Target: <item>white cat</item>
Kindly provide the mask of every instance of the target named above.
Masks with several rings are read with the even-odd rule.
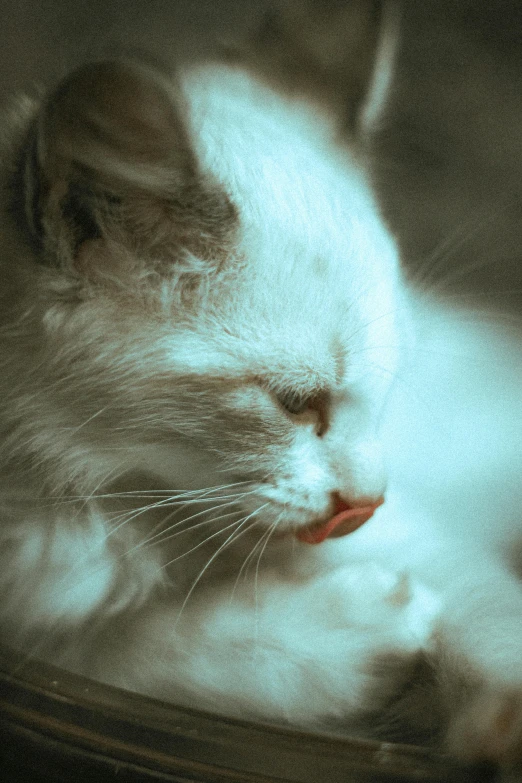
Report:
[[[42,105],[19,108],[20,131],[5,153],[4,170],[10,180],[2,242],[0,417],[2,440],[1,616],[3,641],[35,655],[125,687],[226,713],[288,721],[306,726],[344,725],[391,706],[406,724],[426,704],[394,701],[421,655],[437,674],[427,709],[437,709],[444,741],[457,755],[505,757],[518,742],[521,710],[522,590],[497,548],[518,506],[520,405],[510,389],[520,382],[520,354],[508,335],[476,333],[414,301],[401,279],[395,244],[382,223],[361,163],[338,139],[337,122],[300,99],[285,97],[236,66],[213,65],[186,70],[175,82],[146,65],[112,62],[87,66],[72,74]],[[480,368],[494,369],[491,382],[451,363],[463,344]],[[414,351],[413,334],[419,324],[426,332]],[[492,409],[499,383],[506,401]],[[511,501],[503,505],[498,496],[509,484]]]

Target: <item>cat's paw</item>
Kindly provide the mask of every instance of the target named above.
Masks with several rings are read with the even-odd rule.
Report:
[[[482,688],[458,715],[450,727],[447,738],[447,745],[450,752],[465,762],[492,762],[504,767],[522,763],[522,688],[490,688]]]

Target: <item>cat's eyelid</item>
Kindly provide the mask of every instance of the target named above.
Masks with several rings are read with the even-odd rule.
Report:
[[[300,393],[298,392],[276,392],[275,395],[278,401],[287,411],[296,415],[303,412],[308,408],[309,408],[311,403],[316,396],[315,392]]]
[[[300,394],[290,393],[286,396],[280,393],[275,395],[278,402],[282,409],[293,419],[295,423],[307,424],[312,423],[318,436],[322,436],[328,430],[330,417],[329,413],[331,394],[326,390],[322,390],[304,394]]]

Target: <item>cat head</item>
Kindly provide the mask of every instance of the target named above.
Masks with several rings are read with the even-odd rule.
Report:
[[[60,491],[70,486],[91,492],[119,476],[141,473],[174,490],[233,485],[245,489],[237,505],[255,520],[288,531],[327,517],[339,496],[350,505],[364,505],[381,497],[386,484],[379,443],[379,415],[399,359],[406,310],[394,243],[383,224],[364,172],[349,148],[338,141],[338,124],[297,96],[287,98],[235,65],[207,65],[180,72],[175,80],[142,62],[106,61],[75,70],[40,107],[33,118],[14,173],[15,213],[31,247],[17,269],[26,292],[18,296],[26,350],[20,354],[17,368],[3,393],[10,421],[18,421],[12,450],[38,465],[40,480]]]

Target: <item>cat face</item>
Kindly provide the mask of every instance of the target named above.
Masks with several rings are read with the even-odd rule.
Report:
[[[40,443],[53,465],[57,483],[75,481],[90,489],[127,472],[145,472],[172,489],[195,489],[242,482],[247,489],[239,504],[243,512],[284,532],[331,515],[335,496],[357,506],[376,501],[386,488],[378,435],[379,415],[398,363],[408,311],[398,274],[396,250],[378,214],[361,170],[349,151],[336,145],[334,127],[299,101],[286,101],[236,68],[211,66],[182,74],[176,89],[165,77],[138,65],[107,63],[79,71],[47,102],[33,126],[21,168],[26,216],[40,261],[34,281],[40,300],[32,330],[45,358],[38,403]]]

